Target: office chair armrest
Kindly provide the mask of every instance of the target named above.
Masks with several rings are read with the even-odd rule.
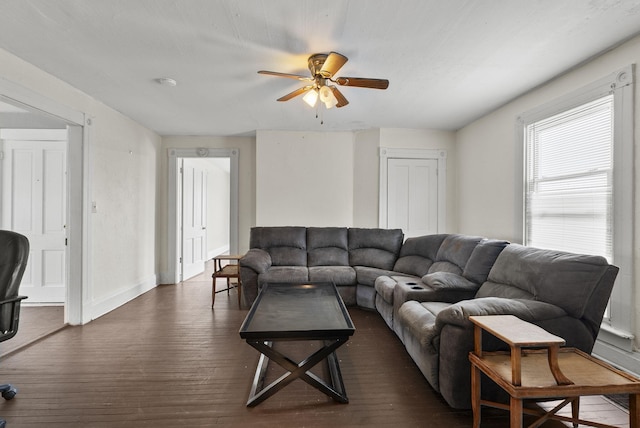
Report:
[[[23,300],[29,298],[26,296],[16,296],[16,297],[9,299],[5,299],[7,300],[0,301],[0,306],[6,304],[15,302]]]

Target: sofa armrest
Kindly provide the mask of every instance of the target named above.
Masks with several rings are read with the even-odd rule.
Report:
[[[249,268],[259,274],[266,272],[270,268],[272,264],[271,256],[267,251],[257,248],[253,248],[248,251],[239,261],[240,266],[243,268]]]
[[[462,301],[452,305],[440,312],[436,319],[436,328],[440,331],[445,324],[451,324],[463,327],[471,327],[471,322],[468,320],[469,316],[480,315],[513,315],[525,321],[536,323],[542,321],[564,317],[568,314],[561,308],[555,305],[549,303],[538,301],[522,299],[512,299],[496,297],[486,297]]]

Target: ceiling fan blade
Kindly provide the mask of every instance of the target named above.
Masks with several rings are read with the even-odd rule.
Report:
[[[330,77],[334,76],[337,71],[348,61],[348,58],[340,54],[335,52],[331,52],[327,57],[322,67],[319,72],[323,77]]]
[[[389,81],[385,79],[371,79],[367,78],[345,77],[340,77],[334,80],[336,83],[342,86],[350,86],[367,88],[382,89],[387,89],[389,85]]]
[[[285,95],[278,99],[276,100],[279,101],[287,101],[308,91],[312,89],[313,87],[314,86],[310,85],[298,89],[290,93]]]
[[[260,74],[270,75],[278,77],[282,77],[295,79],[303,81],[310,81],[314,80],[311,77],[293,74],[284,73],[269,71],[263,70],[258,71],[259,75]]]
[[[347,105],[349,102],[339,90],[334,86],[330,86],[331,89],[338,102],[336,105],[337,108],[339,108]]]

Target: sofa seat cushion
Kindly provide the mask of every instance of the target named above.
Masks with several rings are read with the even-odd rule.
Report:
[[[376,279],[381,276],[391,276],[395,274],[393,271],[371,267],[363,266],[353,266],[356,273],[357,283],[365,286],[374,287]]]
[[[309,281],[318,282],[332,282],[337,286],[347,286],[349,285],[356,286],[356,272],[351,266],[313,266],[308,268],[309,274]]]
[[[309,281],[308,268],[300,266],[272,266],[269,270],[263,273],[258,276],[258,285],[261,286],[266,283],[291,283],[296,282],[300,283]]]

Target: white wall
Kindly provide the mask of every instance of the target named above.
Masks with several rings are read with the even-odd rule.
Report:
[[[156,134],[71,86],[11,54],[0,49],[0,77],[36,95],[85,114],[91,118],[92,123],[89,127],[89,141],[85,143],[84,150],[89,152],[90,160],[86,170],[90,173],[85,179],[89,186],[89,198],[83,202],[85,211],[90,210],[90,201],[96,201],[97,213],[88,215],[89,227],[85,232],[89,245],[83,249],[89,260],[84,290],[85,319],[100,316],[139,294],[155,286],[159,260],[156,250],[157,240],[160,230],[156,215],[158,208],[157,192],[158,160],[160,137]]]
[[[350,132],[300,132],[258,131],[256,143],[256,224],[260,226],[351,226],[353,219],[353,147],[354,135]]]
[[[373,129],[371,130],[356,132],[354,136],[353,195],[354,206],[353,207],[353,226],[357,227],[372,228],[377,228],[379,224],[379,163],[380,129]]]
[[[258,131],[256,143],[256,225],[284,225],[378,227],[379,195],[379,147],[446,150],[450,157],[447,168],[447,192],[448,196],[447,215],[447,229],[455,232],[457,225],[456,209],[455,148],[455,133],[446,131],[406,129],[374,129],[357,132],[306,132]]]
[[[516,119],[518,115],[592,83],[627,65],[640,63],[640,37],[636,37],[592,61],[522,96],[490,114],[461,129],[457,134],[459,183],[458,212],[461,233],[471,233],[507,239],[513,242],[521,242],[521,231],[516,230],[518,207],[515,184],[517,180],[516,135]],[[634,162],[637,166],[640,154],[638,149],[640,118],[640,85],[635,81],[635,150]],[[636,173],[634,186],[635,216],[637,220],[640,206],[640,174]],[[640,251],[634,253],[635,278],[640,278]],[[640,317],[636,317],[634,331],[637,348],[640,335]],[[640,228],[636,227],[633,233],[634,249],[640,242]],[[640,310],[639,294],[636,290],[634,297],[635,314]]]

